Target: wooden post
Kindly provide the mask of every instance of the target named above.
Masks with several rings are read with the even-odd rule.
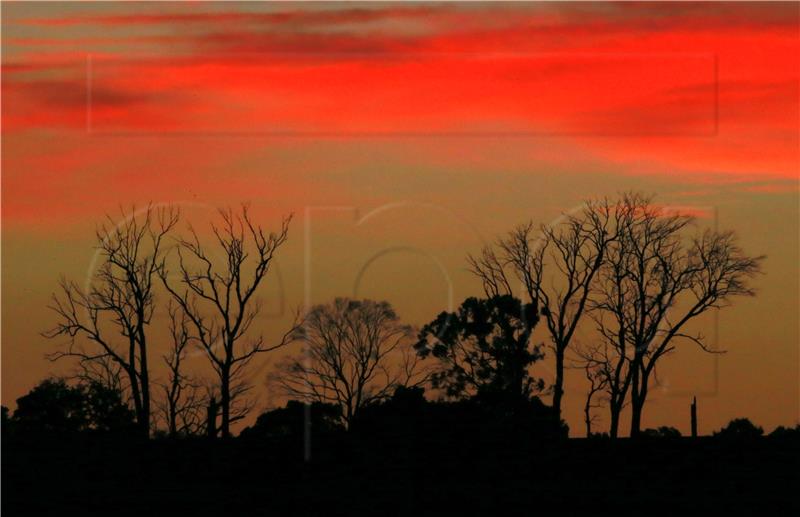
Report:
[[[696,397],[694,397],[691,406],[691,434],[692,438],[697,438],[697,410]]]
[[[217,416],[217,403],[214,397],[212,397],[209,404],[208,408],[207,417],[207,436],[210,438],[215,438],[217,434],[216,420]]]

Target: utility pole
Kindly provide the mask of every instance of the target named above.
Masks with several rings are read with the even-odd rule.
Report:
[[[696,397],[694,397],[691,406],[691,434],[692,438],[697,438],[697,410]]]

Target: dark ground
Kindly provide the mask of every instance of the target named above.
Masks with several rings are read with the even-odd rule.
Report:
[[[304,515],[405,515],[459,513],[471,515],[583,513],[605,511],[629,514],[703,512],[715,515],[736,510],[737,515],[761,515],[778,511],[793,514],[800,508],[800,439],[765,438],[746,440],[695,439],[603,440],[574,439],[517,446],[504,439],[468,439],[458,443],[429,440],[329,438],[316,441],[311,463],[302,462],[302,443],[234,439],[224,442],[154,440],[144,443],[122,445],[108,438],[87,436],[47,443],[28,436],[2,439],[2,512],[4,516],[39,514],[80,515],[201,515]]]

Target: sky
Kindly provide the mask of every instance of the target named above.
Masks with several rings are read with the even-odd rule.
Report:
[[[469,296],[481,294],[480,285],[466,270],[465,256],[526,219],[547,225],[586,199],[633,189],[656,194],[659,203],[700,214],[698,225],[735,230],[746,252],[767,256],[756,294],[699,323],[726,354],[709,356],[687,343],[666,359],[644,415],[644,426],[670,425],[688,433],[690,397],[698,395],[700,432],[708,433],[735,417],[746,416],[767,429],[800,421],[799,291],[800,159],[800,6],[795,3],[484,3],[98,2],[82,3],[4,2],[2,6],[2,404],[10,406],[44,376],[68,372],[68,365],[43,358],[58,345],[40,335],[56,321],[46,307],[61,275],[82,282],[92,270],[94,227],[108,214],[118,218],[120,207],[170,202],[201,227],[217,207],[249,202],[264,226],[275,227],[283,214],[294,213],[289,239],[261,296],[266,306],[259,327],[270,340],[284,333],[292,307],[323,302],[340,295],[387,299],[407,322],[420,326]],[[580,435],[585,386],[579,371],[568,373],[565,415],[575,435]],[[262,380],[280,353],[259,359],[253,374],[260,409],[273,402]],[[552,378],[547,360],[536,374]],[[600,412],[599,428],[609,425],[607,415]]]

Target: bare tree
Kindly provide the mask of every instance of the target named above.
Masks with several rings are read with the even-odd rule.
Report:
[[[276,384],[290,397],[309,402],[331,403],[341,408],[344,424],[350,427],[363,407],[389,397],[397,386],[417,386],[427,381],[427,375],[412,347],[413,332],[410,326],[402,324],[390,304],[384,301],[356,300],[337,298],[332,303],[315,306],[307,316],[304,324],[294,336],[305,344],[299,355],[286,357],[270,376],[270,382]]]
[[[280,348],[288,342],[296,324],[277,343],[267,344],[262,335],[248,336],[249,332],[260,310],[260,303],[254,295],[270,269],[276,252],[287,239],[291,216],[284,218],[279,231],[265,235],[264,230],[252,221],[247,205],[243,205],[239,212],[228,209],[219,211],[220,223],[211,225],[217,248],[224,260],[215,262],[207,252],[193,228],[189,228],[190,237],[180,239],[178,249],[178,266],[179,282],[173,285],[169,282],[164,262],[160,271],[163,283],[188,319],[192,330],[192,336],[205,352],[219,380],[221,419],[220,431],[223,437],[230,437],[230,423],[245,416],[251,407],[243,396],[251,387],[246,375],[246,367],[256,355]]]
[[[627,404],[628,394],[632,377],[630,368],[632,357],[631,348],[626,338],[625,321],[625,308],[629,298],[631,286],[626,283],[629,273],[628,261],[630,256],[628,249],[629,243],[624,239],[616,239],[612,245],[607,246],[604,262],[595,279],[596,285],[592,287],[596,292],[590,300],[588,313],[594,322],[599,336],[599,342],[596,346],[578,350],[578,355],[581,359],[585,368],[591,369],[593,375],[604,382],[610,416],[609,435],[613,438],[618,437],[621,412]],[[624,213],[627,209],[623,203],[617,203],[613,210],[612,223],[617,234],[619,222],[625,218]]]
[[[608,362],[603,360],[597,360],[602,356],[598,353],[598,349],[593,349],[585,355],[586,359],[582,365],[586,379],[589,383],[589,389],[587,392],[584,407],[584,420],[587,438],[592,435],[592,425],[597,416],[592,414],[592,410],[598,408],[602,407],[602,404],[595,404],[593,401],[596,395],[607,391],[611,377],[608,367]]]
[[[168,370],[168,377],[167,382],[161,385],[163,392],[163,399],[157,404],[167,428],[168,435],[172,437],[182,435],[196,435],[204,432],[206,421],[207,398],[203,393],[203,384],[185,372],[185,360],[190,348],[192,340],[189,330],[189,321],[186,314],[177,306],[170,302],[168,309],[170,321],[171,349],[162,357]]]
[[[706,231],[687,239],[686,232],[693,221],[692,217],[681,214],[671,214],[653,204],[653,198],[634,193],[623,194],[614,211],[618,237],[611,245],[596,285],[596,298],[592,305],[599,330],[616,355],[616,367],[628,373],[618,376],[622,384],[630,388],[631,406],[631,437],[640,433],[642,411],[648,394],[649,382],[660,359],[674,349],[679,340],[688,340],[710,352],[702,334],[687,332],[687,324],[710,309],[719,309],[729,304],[731,298],[738,295],[752,296],[754,292],[748,285],[749,280],[760,271],[761,257],[748,257],[737,245],[735,236],[730,232]]]
[[[89,384],[96,383],[114,392],[119,393],[124,402],[130,405],[132,404],[132,399],[130,395],[130,390],[126,380],[126,370],[118,363],[108,356],[86,360],[79,359],[74,375],[65,377],[69,380],[76,380],[80,383]]]
[[[77,358],[84,375],[122,386],[123,382],[129,388],[141,434],[148,436],[150,428],[150,384],[149,380],[147,331],[155,308],[153,281],[162,258],[164,238],[178,221],[179,211],[171,207],[154,207],[150,205],[141,214],[132,209],[129,214],[122,212],[122,222],[117,223],[109,217],[96,231],[99,264],[93,273],[86,290],[76,283],[61,279],[61,295],[53,295],[50,307],[58,316],[58,324],[43,334],[51,338],[66,336],[69,340],[64,349],[48,356],[53,360],[68,357]],[[126,375],[125,381],[113,380],[114,375],[122,370]]]
[[[602,264],[606,247],[617,237],[609,229],[611,210],[607,200],[586,202],[578,214],[565,216],[559,224],[541,227],[537,237],[533,223],[521,225],[499,240],[494,247],[484,247],[480,257],[468,257],[472,272],[481,279],[487,296],[512,293],[510,274],[514,275],[532,302],[540,308],[548,329],[555,354],[555,379],[553,385],[553,406],[560,420],[564,385],[564,373],[566,353],[587,307],[592,282]]]

